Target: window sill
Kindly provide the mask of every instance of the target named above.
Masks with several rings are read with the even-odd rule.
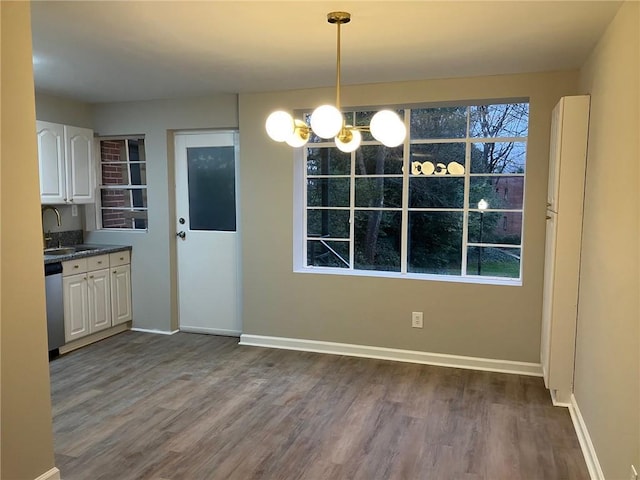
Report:
[[[513,286],[517,287],[522,286],[522,279],[515,279],[500,277],[490,277],[466,276],[466,277],[447,275],[438,275],[407,273],[403,274],[398,272],[378,271],[361,271],[333,268],[313,267],[315,268],[300,268],[294,269],[294,273],[309,274],[334,275],[364,277],[417,280],[455,283],[474,284],[504,286]]]
[[[133,232],[140,233],[148,233],[148,229],[135,229],[115,228],[101,228],[92,230],[89,231],[96,232],[118,232],[135,233]]]

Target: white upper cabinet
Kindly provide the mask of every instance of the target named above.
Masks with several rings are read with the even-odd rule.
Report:
[[[93,131],[89,129],[64,125],[41,121],[37,121],[38,154],[40,170],[41,202],[45,204],[78,203],[93,203],[95,198],[94,189],[94,158]]]
[[[57,204],[64,203],[66,194],[65,188],[66,182],[65,162],[64,155],[65,148],[64,141],[64,125],[37,121],[37,142],[39,162],[40,188],[42,203]]]
[[[547,207],[550,211],[557,212],[557,203],[559,184],[559,180],[560,158],[562,153],[561,146],[563,123],[562,124],[564,109],[564,102],[562,99],[552,111],[552,120],[550,136],[549,177],[548,175]]]
[[[94,172],[93,151],[93,131],[89,129],[70,126],[64,126],[64,134],[66,151],[67,179],[67,197],[71,202],[78,203],[93,203],[94,199],[94,185],[93,178]]]

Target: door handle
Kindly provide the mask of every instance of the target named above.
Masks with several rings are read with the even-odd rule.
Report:
[[[183,231],[181,231],[176,234],[177,236],[178,237],[179,237],[184,240],[186,236],[186,233]]]

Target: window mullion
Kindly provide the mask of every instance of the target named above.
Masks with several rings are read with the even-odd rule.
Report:
[[[309,149],[305,147],[303,151],[303,190],[303,218],[302,255],[302,265],[309,267],[307,250],[308,236],[308,230],[307,232],[308,223],[307,216],[308,212],[307,199],[308,179],[307,164],[308,160],[307,158]]]
[[[470,187],[471,152],[470,131],[470,107],[467,105],[467,117],[465,155],[464,195],[463,210],[462,252],[461,265],[461,276],[467,276],[467,259],[468,249],[467,245],[468,241],[468,227]]]
[[[351,152],[350,179],[350,198],[349,202],[350,210],[349,239],[350,239],[349,246],[349,270],[355,270],[355,182],[356,160],[356,151]]]
[[[408,240],[409,230],[408,226],[409,218],[408,210],[409,200],[409,183],[410,161],[410,150],[411,146],[410,139],[410,123],[411,109],[404,109],[404,122],[406,130],[408,133],[405,137],[404,143],[403,160],[403,179],[402,202],[401,225],[401,265],[400,272],[405,275],[408,270]]]

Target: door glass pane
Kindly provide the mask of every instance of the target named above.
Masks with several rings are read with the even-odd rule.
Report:
[[[236,231],[235,173],[235,155],[233,146],[224,146],[222,147],[195,147],[187,148],[190,230]]]

